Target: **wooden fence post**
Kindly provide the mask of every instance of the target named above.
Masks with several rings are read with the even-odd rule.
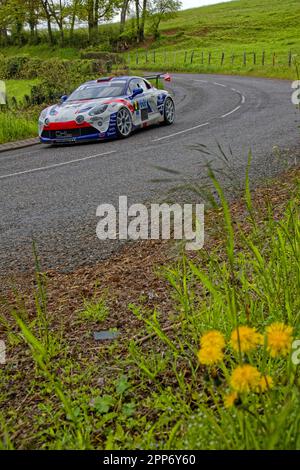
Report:
[[[192,64],[193,63],[194,51],[192,51],[191,56],[190,63]]]
[[[234,54],[232,54],[231,59],[231,64],[233,65],[234,64],[234,60],[235,58]]]
[[[275,56],[276,58],[275,53],[273,53],[272,59],[272,63],[274,67],[275,65]]]
[[[208,63],[210,66],[211,62],[211,52],[209,52],[208,57]]]
[[[245,66],[247,62],[247,59],[246,52],[244,52],[243,59],[243,65]]]
[[[292,63],[292,53],[293,52],[289,51],[288,62],[289,67],[291,67]]]
[[[253,52],[253,64],[256,65],[256,52]]]
[[[262,66],[266,65],[265,64],[265,51],[263,51],[262,56]]]
[[[204,62],[204,54],[202,50],[201,57],[201,63],[203,66]]]
[[[224,59],[225,55],[223,51],[222,53],[221,60],[221,67],[224,63]]]

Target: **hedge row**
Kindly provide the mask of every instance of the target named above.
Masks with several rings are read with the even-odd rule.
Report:
[[[58,68],[70,73],[78,73],[84,75],[107,72],[109,72],[113,65],[123,64],[123,58],[116,54],[93,52],[93,51],[82,54],[82,59],[72,60],[64,60],[53,58],[45,60],[38,58],[30,57],[26,55],[21,55],[10,57],[0,57],[0,79],[31,79],[45,77],[49,69]]]

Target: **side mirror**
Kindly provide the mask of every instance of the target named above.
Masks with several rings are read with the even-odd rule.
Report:
[[[132,97],[134,97],[138,95],[143,93],[143,89],[141,88],[137,88],[135,89],[134,89],[132,93]]]
[[[67,95],[63,95],[62,97],[61,95],[60,102],[63,103],[67,100],[68,96]]]

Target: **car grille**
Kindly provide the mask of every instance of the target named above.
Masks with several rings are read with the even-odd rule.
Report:
[[[41,137],[43,138],[56,139],[60,139],[77,137],[86,136],[94,134],[99,133],[99,131],[93,127],[86,127],[82,128],[78,128],[59,130],[43,130]]]

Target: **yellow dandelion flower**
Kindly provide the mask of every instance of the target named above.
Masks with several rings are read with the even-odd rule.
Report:
[[[224,406],[227,408],[232,408],[230,407],[234,406],[235,402],[238,398],[238,396],[237,392],[232,392],[224,397]]]
[[[212,346],[208,346],[200,349],[198,353],[198,358],[200,363],[206,365],[210,366],[215,364],[221,362],[223,358],[223,354],[222,350],[218,347]]]
[[[225,347],[225,341],[224,337],[221,332],[220,332],[216,330],[213,330],[208,332],[203,335],[200,341],[200,345],[202,348],[209,347],[213,347],[217,348],[222,349]]]
[[[237,392],[242,393],[246,393],[252,390],[256,390],[259,385],[260,379],[261,379],[261,375],[258,370],[254,367],[248,364],[236,367],[231,376],[230,383],[233,389]]]
[[[240,348],[242,352],[248,352],[256,348],[258,345],[263,343],[263,336],[259,333],[253,328],[246,326],[240,326],[231,333],[231,339],[230,343],[234,350],[239,351],[239,345],[240,343]]]
[[[280,322],[276,322],[266,327],[267,347],[268,351],[272,357],[276,357],[281,355],[284,356],[289,354],[291,347],[292,340],[292,336],[293,328]]]
[[[274,383],[272,377],[268,375],[264,376],[262,376],[259,382],[257,392],[263,392],[267,391],[273,387]]]

